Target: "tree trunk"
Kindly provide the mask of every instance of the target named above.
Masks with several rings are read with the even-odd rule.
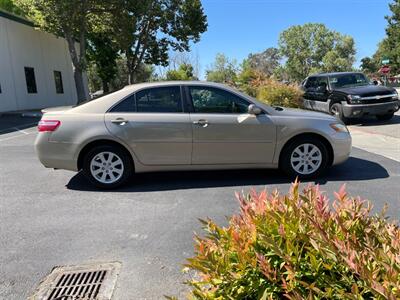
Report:
[[[76,42],[70,31],[64,29],[64,34],[67,41],[69,51],[73,67],[74,78],[77,95],[77,104],[81,103],[87,100],[86,97],[85,86],[83,78],[83,68],[85,61],[85,50],[86,52],[85,45],[84,34],[81,34],[80,45],[79,44],[80,50],[79,56],[75,47]]]
[[[83,78],[83,74],[82,70],[78,69],[79,68],[74,68],[74,78],[77,95],[78,100],[77,101],[78,104],[83,102],[87,100],[86,97],[85,87]]]
[[[134,83],[133,72],[132,65],[128,62],[127,61],[128,77],[128,85],[130,85]]]
[[[102,86],[104,95],[105,94],[109,93],[109,86],[107,81],[106,80],[102,80]]]

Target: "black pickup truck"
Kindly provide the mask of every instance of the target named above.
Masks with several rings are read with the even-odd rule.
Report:
[[[352,118],[361,118],[367,116],[375,116],[379,120],[388,120],[392,118],[395,112],[399,110],[400,103],[397,91],[393,88],[375,85],[369,81],[367,77],[362,73],[354,72],[341,72],[339,73],[328,73],[318,74],[310,76],[303,81],[302,86],[304,93],[303,99],[305,108],[330,113],[336,116],[346,123]]]

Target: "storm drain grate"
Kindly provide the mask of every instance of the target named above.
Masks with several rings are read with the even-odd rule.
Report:
[[[75,273],[63,274],[59,280],[47,300],[66,300],[69,298],[75,298],[96,299],[103,281],[107,272],[106,270],[102,270],[98,271],[78,272]]]
[[[109,263],[105,264],[78,266],[59,267],[55,268],[51,273],[39,286],[36,293],[29,299],[40,300],[107,300],[111,299],[112,294],[120,268],[120,263]]]

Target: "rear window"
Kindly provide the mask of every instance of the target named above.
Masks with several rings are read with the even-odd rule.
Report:
[[[179,86],[174,86],[172,87],[167,87],[153,88],[140,91],[136,95],[136,111],[138,112],[173,113],[178,113],[183,112],[182,102],[180,88]]]
[[[135,112],[135,99],[134,95],[131,95],[116,105],[111,109],[111,112],[117,112],[124,113]]]

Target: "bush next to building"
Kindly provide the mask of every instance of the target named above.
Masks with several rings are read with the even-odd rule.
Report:
[[[371,204],[358,198],[349,197],[343,187],[336,195],[332,204],[317,186],[309,186],[300,192],[298,183],[294,183],[288,195],[281,195],[277,192],[251,192],[248,196],[239,195],[240,213],[231,217],[227,227],[220,227],[210,220],[203,221],[206,233],[204,237],[195,236],[195,256],[188,260],[187,269],[196,273],[188,283],[191,287],[189,299],[379,299],[400,299],[400,230],[397,224],[388,222],[383,213],[379,215],[371,215]]]

